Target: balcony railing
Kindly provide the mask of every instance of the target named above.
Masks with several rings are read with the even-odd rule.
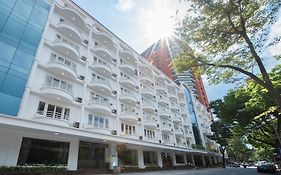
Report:
[[[155,107],[155,103],[157,102],[151,100],[143,99],[142,102],[143,105],[150,105],[154,107]]]
[[[75,29],[76,31],[79,35],[80,38],[82,36],[82,32],[78,29],[76,28],[78,27],[76,27],[70,23],[64,20],[65,19],[60,19],[59,24],[64,24],[69,26]]]
[[[98,59],[99,60],[94,60],[93,65],[102,65],[108,67],[112,73],[112,68],[110,64],[106,62],[102,61]]]
[[[79,46],[78,46],[70,41],[66,40],[68,39],[63,38],[59,35],[57,35],[57,37],[55,41],[57,42],[61,42],[66,44],[72,47],[78,52],[79,52]]]
[[[92,77],[92,78],[91,82],[94,83],[101,83],[106,85],[110,87],[111,87],[110,82],[109,81],[102,78]]]
[[[77,67],[76,64],[72,63],[72,62],[67,60],[60,57],[58,57],[53,54],[52,54],[50,58],[50,62],[54,62],[56,63],[63,64],[63,65],[68,67],[74,71],[75,73],[77,72],[76,67]]]
[[[70,94],[72,97],[73,92],[72,91],[72,85],[66,82],[64,82],[49,76],[47,76],[45,83],[44,82],[43,86],[48,87],[50,87],[58,89],[65,91],[65,92]]]
[[[43,110],[39,110],[38,112],[37,110],[37,114],[44,117],[56,119],[61,120],[65,120],[69,121],[69,116],[64,114],[60,112],[48,111],[44,112]]]

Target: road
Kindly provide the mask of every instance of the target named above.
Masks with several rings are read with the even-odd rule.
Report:
[[[136,173],[124,173],[121,175],[263,175],[263,173],[258,173],[256,172],[256,168],[229,168],[229,167],[225,169],[221,168],[211,168],[186,170],[178,170],[162,171],[154,172]]]

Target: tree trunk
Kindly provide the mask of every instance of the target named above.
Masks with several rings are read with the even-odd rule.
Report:
[[[225,154],[226,147],[224,148],[220,146],[219,148],[222,155],[222,168],[226,168]]]

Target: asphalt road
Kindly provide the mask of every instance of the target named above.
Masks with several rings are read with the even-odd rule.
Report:
[[[225,169],[221,168],[209,168],[201,169],[183,170],[178,170],[162,171],[154,172],[136,173],[125,173],[121,175],[267,175],[263,173],[257,173],[256,168],[229,168],[229,167]]]

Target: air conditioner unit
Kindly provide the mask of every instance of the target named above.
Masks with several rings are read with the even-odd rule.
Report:
[[[113,114],[117,114],[117,110],[116,109],[112,109],[112,112]]]
[[[83,42],[84,43],[88,45],[89,41],[85,39]]]
[[[160,145],[162,142],[160,139],[159,141]]]
[[[84,76],[80,75],[77,77],[81,80],[84,80],[86,78]]]
[[[86,61],[87,59],[85,56],[81,56],[81,60]]]
[[[112,57],[112,61],[116,63],[117,61],[117,59],[113,58]]]
[[[141,118],[138,118],[138,122],[141,122]]]
[[[137,86],[134,88],[139,89],[139,87]]]
[[[76,100],[76,102],[81,103],[82,103],[82,98],[81,97],[77,97]]]
[[[114,90],[113,92],[112,90],[112,94],[116,95],[117,93],[118,92]]]
[[[143,137],[141,136],[139,136],[139,140],[143,140]]]
[[[112,77],[116,78],[117,76],[117,74],[113,73],[112,72]]]
[[[117,135],[117,130],[112,130],[111,133],[113,135]]]
[[[79,122],[74,122],[73,125],[74,128],[79,128],[80,124]]]
[[[173,129],[170,130],[173,132]]]
[[[158,125],[157,123],[157,127],[160,127],[159,123]]]

